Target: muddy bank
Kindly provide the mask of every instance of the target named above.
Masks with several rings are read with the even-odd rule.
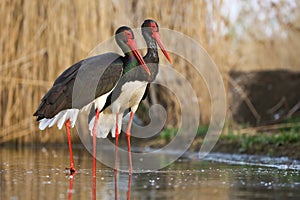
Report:
[[[264,155],[280,157],[285,156],[283,157],[288,157],[294,159],[300,160],[300,143],[283,144],[279,145],[273,144],[259,144],[253,145],[253,146],[246,149],[243,148],[241,143],[237,141],[233,141],[221,140],[216,145],[213,150],[213,152],[232,153],[244,154],[255,155]]]
[[[215,152],[237,154],[259,155],[281,157],[288,157],[294,159],[300,160],[300,142],[296,140],[290,141],[278,140],[278,142],[273,142],[271,139],[267,140],[258,135],[255,139],[245,139],[245,136],[236,136],[235,138],[224,136],[218,140],[218,141],[211,152]],[[145,143],[145,147],[160,148],[168,144],[169,140],[162,139],[158,139],[151,142]],[[202,137],[197,136],[188,151],[195,152],[199,151],[203,141]]]

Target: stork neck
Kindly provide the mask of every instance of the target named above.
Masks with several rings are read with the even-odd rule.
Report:
[[[124,62],[125,60],[125,70],[124,72],[128,71],[139,65],[139,63],[138,59],[137,59],[132,51],[125,53]]]
[[[147,62],[149,58],[153,63],[158,63],[159,59],[157,47],[157,44],[155,40],[151,38],[151,39],[146,40],[147,48],[147,52],[144,58],[145,58],[146,62]]]

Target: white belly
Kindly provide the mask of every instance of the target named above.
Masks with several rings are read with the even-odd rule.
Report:
[[[96,109],[101,110],[104,106],[108,96],[109,96],[109,95],[113,90],[112,88],[112,90],[97,98],[93,101],[82,108],[81,111],[88,111],[94,103],[95,108],[98,108]]]
[[[122,126],[122,120],[123,114],[126,109],[131,108],[135,111],[137,109],[138,105],[142,98],[146,89],[148,82],[134,81],[130,82],[128,82],[123,85],[121,89],[121,93],[117,99],[107,108],[101,113],[98,121],[97,128],[97,137],[99,138],[103,138],[107,137],[108,134],[111,130],[112,136],[113,137],[115,137],[116,125],[116,113],[120,114],[119,115],[118,119],[119,119],[118,123],[119,131],[121,130]],[[95,115],[89,123],[89,129],[92,136],[92,130],[94,126],[94,125]]]
[[[148,82],[142,81],[131,81],[133,82],[128,82],[123,85],[121,89],[121,93],[119,97],[113,103],[111,107],[112,107],[112,112],[115,113],[122,113],[127,109],[138,105],[142,98],[146,89]]]

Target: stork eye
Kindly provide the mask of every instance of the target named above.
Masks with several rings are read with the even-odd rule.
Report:
[[[127,31],[125,31],[125,34],[128,39],[132,39],[133,37],[131,32]]]
[[[153,29],[151,30],[157,32],[157,27],[155,23],[151,22],[150,25],[150,27]]]

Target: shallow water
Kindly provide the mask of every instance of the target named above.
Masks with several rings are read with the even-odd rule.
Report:
[[[69,165],[69,158],[68,149],[51,147],[23,148],[18,149],[2,147],[0,153],[0,176],[1,188],[0,199],[24,200],[31,199],[91,199],[95,197],[99,199],[115,199],[116,194],[119,199],[208,199],[300,199],[300,163],[286,158],[276,158],[222,154],[211,154],[202,161],[198,160],[196,154],[190,154],[167,167],[158,171],[139,174],[133,174],[131,178],[128,173],[122,172],[115,174],[113,170],[97,162],[96,190],[93,192],[92,166],[92,157],[84,148],[75,148],[73,153],[75,163],[79,171],[72,179],[66,175],[65,167]]]

